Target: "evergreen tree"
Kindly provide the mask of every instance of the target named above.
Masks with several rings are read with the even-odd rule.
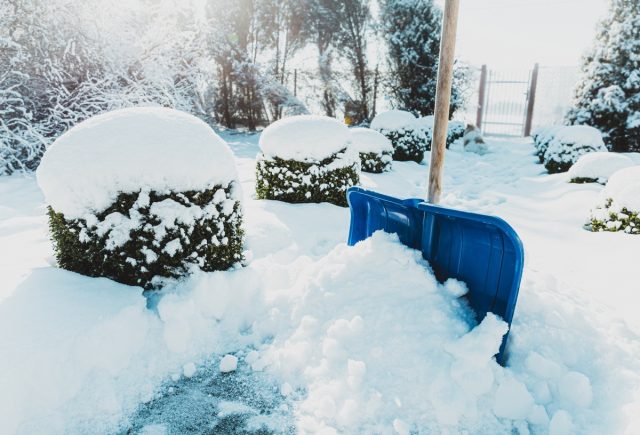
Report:
[[[381,27],[388,49],[389,76],[387,83],[394,105],[399,109],[406,110],[422,116],[434,114],[442,13],[432,0],[382,0],[381,5]],[[455,72],[451,103],[451,114],[463,103],[461,88],[465,77],[462,70]]]
[[[582,77],[577,86],[573,109],[569,112],[567,118],[570,123],[591,125],[601,130],[608,146],[611,150],[620,152],[629,151],[640,151],[640,0],[612,0],[609,16],[600,23],[594,47],[584,60]]]

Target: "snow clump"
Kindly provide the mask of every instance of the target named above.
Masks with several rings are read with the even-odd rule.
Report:
[[[324,116],[300,115],[279,120],[268,126],[261,135],[259,144],[261,150],[256,163],[256,191],[258,199],[271,199],[294,203],[306,203],[329,202],[346,207],[346,189],[359,183],[360,165],[359,156],[348,147],[350,135],[347,126],[336,119]]]
[[[240,192],[233,155],[225,142],[204,122],[189,114],[166,108],[129,108],[106,113],[82,122],[64,134],[47,150],[37,171],[37,180],[49,206],[49,222],[56,258],[60,267],[90,276],[103,276],[125,284],[156,288],[165,279],[183,276],[195,268],[207,271],[227,269],[242,260],[242,241]]]
[[[376,130],[365,128],[352,128],[350,131],[350,145],[355,151],[359,153],[362,171],[374,173],[381,173],[391,170],[393,147],[390,140]]]

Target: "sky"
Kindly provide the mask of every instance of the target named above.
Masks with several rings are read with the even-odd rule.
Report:
[[[457,57],[476,65],[486,64],[495,68],[527,68],[537,62],[544,66],[578,66],[582,55],[593,43],[597,22],[606,15],[608,0],[460,0],[460,12],[458,26]],[[440,5],[444,5],[444,0],[436,0]]]

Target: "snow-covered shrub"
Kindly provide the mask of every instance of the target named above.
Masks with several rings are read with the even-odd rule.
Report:
[[[160,108],[135,108],[115,111],[94,117],[77,125],[59,138],[46,152],[37,171],[37,179],[49,206],[49,221],[56,257],[60,267],[87,275],[107,277],[119,282],[151,288],[157,287],[164,278],[176,278],[184,275],[194,268],[210,271],[227,269],[242,260],[241,204],[234,160],[229,147],[204,122],[183,112]]]
[[[616,172],[611,176],[604,189],[601,196],[601,204],[592,210],[589,227],[593,231],[623,231],[630,234],[640,234],[640,166],[633,166]]]
[[[554,173],[565,172],[583,155],[591,152],[608,151],[602,139],[602,135],[597,129],[587,126],[568,126],[558,130],[554,135],[553,139],[549,143],[544,155],[544,164],[549,173]]]
[[[398,110],[392,110],[380,113],[371,121],[371,129],[377,130],[390,140],[394,148],[393,159],[400,161],[414,161],[420,163],[424,158],[424,152],[428,150],[430,143],[423,128],[417,123],[414,115],[409,112]]]
[[[328,202],[346,207],[346,189],[359,183],[360,162],[357,154],[348,148],[349,130],[344,124],[333,118],[322,116],[301,115],[282,119],[268,126],[261,135],[259,144],[262,152],[257,158],[256,167],[256,191],[258,199],[271,199],[294,203],[307,203]]]
[[[570,169],[568,173],[570,182],[573,183],[591,183],[596,182],[601,184],[605,184],[610,176],[614,173],[620,170],[634,165],[635,163],[628,157],[621,154],[606,152],[596,152],[582,155],[575,164]]]
[[[374,173],[380,173],[391,170],[393,147],[389,139],[380,133],[374,130],[366,128],[352,128],[350,131],[350,146],[354,151],[359,153],[362,171]]]
[[[426,145],[426,149],[430,151],[433,137],[434,115],[428,115],[430,116],[419,117],[414,123],[414,125],[421,129],[425,137]],[[456,121],[449,121],[446,142],[446,148],[448,149],[453,142],[464,136],[465,126],[463,123]]]
[[[532,137],[536,151],[536,155],[538,156],[540,163],[544,163],[544,156],[549,144],[553,139],[556,133],[566,126],[560,125],[549,125],[536,128],[532,134]]]
[[[447,148],[456,141],[464,136],[465,130],[465,124],[461,122],[457,121],[449,121],[448,126],[446,145]]]

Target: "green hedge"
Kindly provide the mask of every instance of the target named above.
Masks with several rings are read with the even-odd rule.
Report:
[[[56,258],[60,267],[89,276],[109,278],[121,283],[141,286],[147,289],[157,288],[165,278],[177,278],[188,274],[191,269],[198,268],[204,271],[226,270],[235,264],[243,261],[243,232],[241,227],[242,215],[239,201],[232,199],[233,183],[225,188],[218,186],[202,191],[171,192],[165,193],[152,192],[121,193],[109,208],[86,219],[66,219],[64,215],[49,207],[49,223]],[[163,205],[189,211],[188,217],[167,218],[159,211]]]
[[[392,159],[392,154],[388,152],[384,152],[380,153],[371,152],[365,153],[359,153],[361,163],[361,167],[363,172],[374,173],[380,173],[392,170],[391,169]]]
[[[347,206],[346,195],[346,190],[359,183],[360,163],[357,159],[347,155],[346,148],[321,161],[311,160],[305,161],[287,160],[262,154],[258,156],[256,164],[256,194],[259,199],[279,200],[291,203],[312,203],[327,202],[342,206]]]
[[[423,130],[419,128],[405,128],[397,130],[389,130],[383,129],[379,131],[391,141],[394,148],[393,156],[393,160],[402,161],[414,161],[420,164],[424,158],[424,152],[429,149],[430,144]]]
[[[619,210],[612,208],[613,200],[609,199],[605,202],[604,207],[598,207],[593,211],[589,222],[587,226],[591,231],[598,232],[606,231],[613,232],[623,231],[629,234],[640,234],[640,211],[631,211],[626,208]]]

